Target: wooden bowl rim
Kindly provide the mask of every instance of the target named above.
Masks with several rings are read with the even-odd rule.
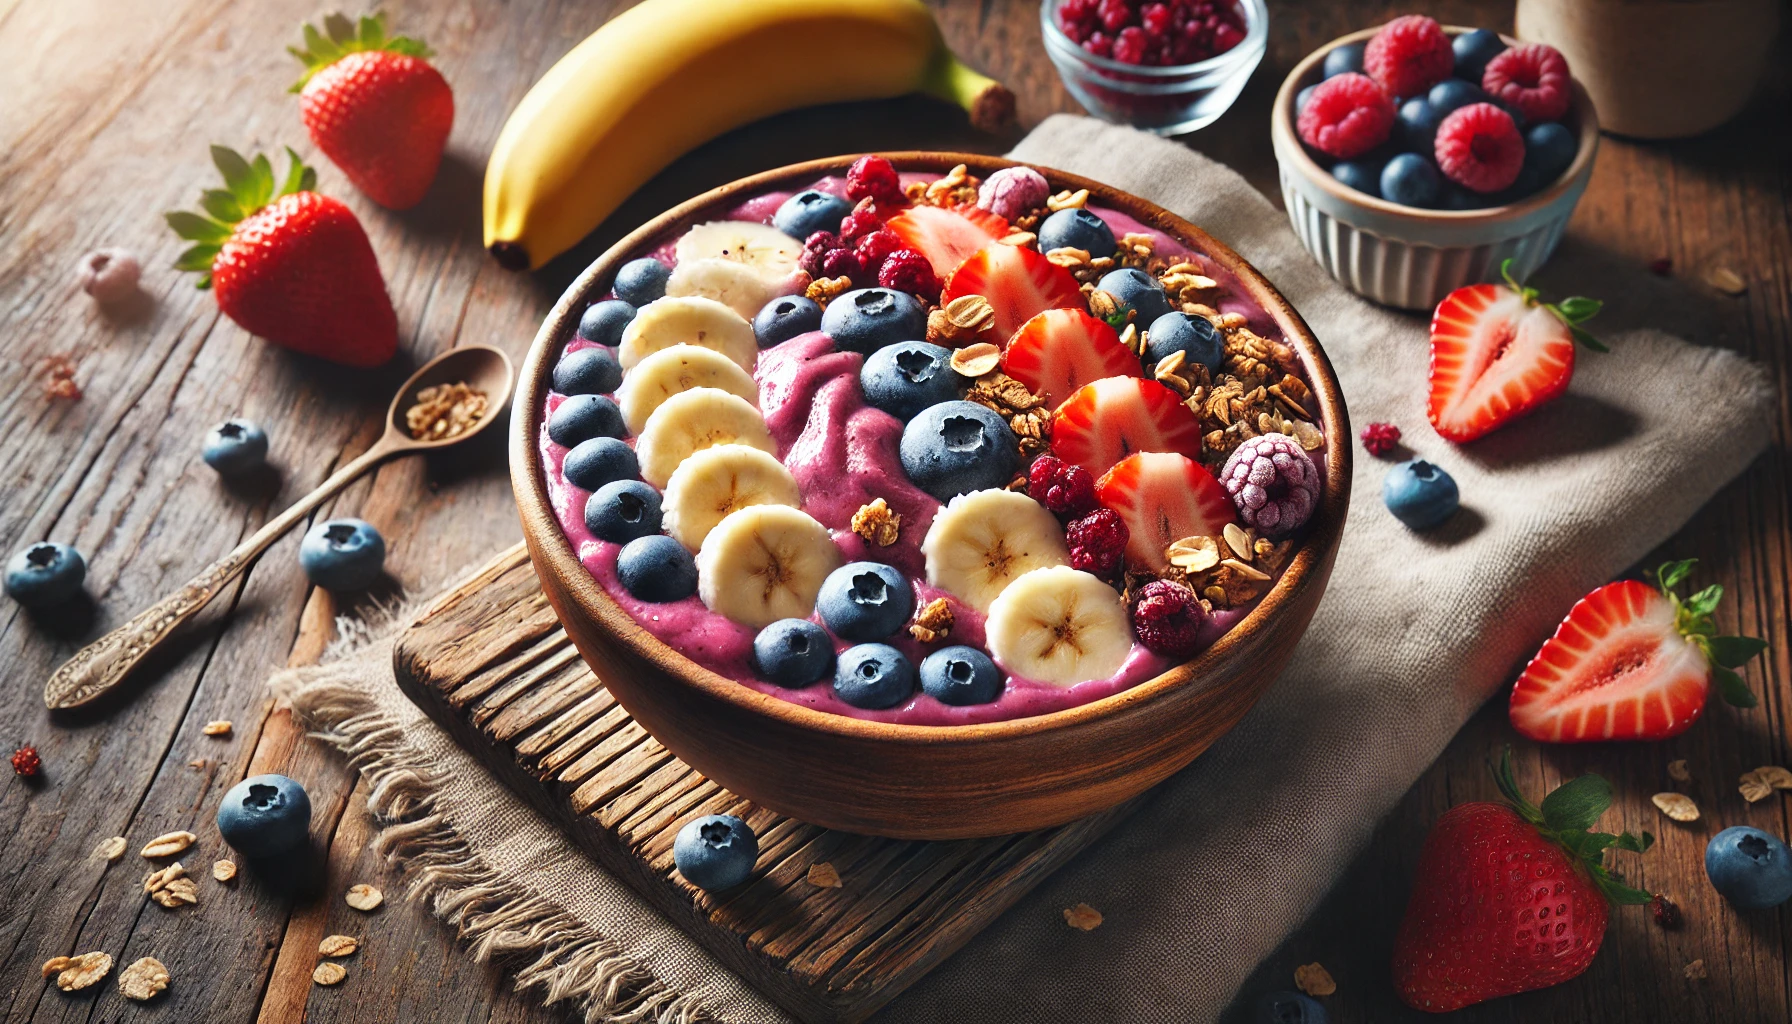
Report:
[[[674,231],[747,196],[840,173],[863,154],[850,154],[787,165],[739,179],[680,203],[619,240],[592,263],[561,295],[530,346],[513,399],[510,448],[511,476],[523,529],[530,538],[538,572],[550,573],[578,607],[619,643],[669,676],[743,712],[838,738],[906,745],[965,745],[1035,736],[1068,729],[1166,698],[1171,692],[1221,672],[1230,658],[1247,647],[1259,628],[1320,578],[1327,554],[1338,545],[1348,504],[1352,457],[1347,411],[1333,368],[1310,328],[1274,286],[1233,250],[1194,225],[1155,204],[1084,177],[1031,163],[1058,188],[1089,189],[1092,199],[1133,216],[1143,224],[1171,234],[1229,270],[1296,346],[1318,401],[1327,443],[1324,490],[1310,531],[1269,593],[1237,624],[1196,657],[1118,693],[1061,711],[991,723],[927,725],[876,722],[817,710],[758,691],[695,663],[647,632],[607,594],[578,558],[549,504],[538,441],[543,400],[559,344],[575,328],[588,300],[625,260]],[[961,162],[983,175],[1021,162],[979,154],[926,151],[883,152],[901,170],[946,171]]]
[[[1339,201],[1417,226],[1438,223],[1491,226],[1510,224],[1536,214],[1571,190],[1595,158],[1599,142],[1599,128],[1595,106],[1580,80],[1571,77],[1572,97],[1571,107],[1577,126],[1579,143],[1575,160],[1551,185],[1517,202],[1475,210],[1431,210],[1412,207],[1361,193],[1340,183],[1310,155],[1294,130],[1293,108],[1301,83],[1334,47],[1371,38],[1383,26],[1374,26],[1343,35],[1313,50],[1289,72],[1277,93],[1272,110],[1272,132],[1279,158],[1286,151],[1288,164],[1310,182]],[[1468,33],[1474,28],[1444,24],[1443,31],[1450,36]],[[1522,45],[1521,41],[1501,34],[1508,46]]]

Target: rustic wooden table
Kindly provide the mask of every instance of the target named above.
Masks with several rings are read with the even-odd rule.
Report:
[[[365,919],[339,898],[354,881],[401,887],[369,849],[363,797],[342,760],[301,738],[261,684],[273,667],[315,659],[331,636],[332,601],[303,585],[292,535],[136,683],[130,698],[98,713],[53,719],[41,707],[42,679],[72,651],[170,590],[373,441],[388,393],[413,363],[463,340],[494,343],[520,355],[553,298],[585,258],[639,220],[706,187],[786,161],[870,148],[1004,148],[1013,140],[978,137],[954,113],[919,99],[823,108],[777,117],[702,147],[648,186],[578,252],[530,278],[501,271],[479,249],[478,193],[484,155],[513,103],[558,56],[623,4],[541,1],[389,4],[396,26],[430,40],[457,95],[458,118],[439,180],[422,206],[398,215],[375,208],[320,160],[320,186],[356,208],[380,256],[403,329],[403,365],[357,375],[291,357],[244,334],[169,265],[179,248],[158,212],[188,205],[211,176],[206,143],[309,152],[288,86],[297,69],[282,49],[320,8],[294,0],[153,4],[98,0],[0,1],[0,353],[9,379],[0,395],[0,463],[6,466],[0,549],[49,537],[76,543],[89,558],[91,609],[71,622],[0,606],[0,742],[36,744],[45,764],[40,781],[0,776],[0,820],[10,836],[0,851],[0,985],[8,1021],[548,1021],[563,1017],[514,992],[499,967],[473,964],[423,908],[395,898]],[[1792,911],[1739,915],[1716,899],[1702,877],[1702,845],[1721,824],[1746,822],[1787,834],[1781,799],[1745,806],[1733,782],[1743,769],[1789,761],[1788,591],[1792,584],[1787,403],[1781,400],[1769,453],[1665,547],[1663,555],[1695,556],[1733,593],[1721,624],[1772,640],[1774,653],[1746,674],[1764,702],[1748,715],[1722,710],[1672,744],[1518,750],[1527,786],[1598,768],[1619,787],[1623,825],[1663,836],[1634,876],[1681,901],[1686,928],[1665,933],[1641,909],[1619,912],[1593,969],[1574,983],[1462,1012],[1472,1021],[1783,1021],[1792,1015]],[[1676,273],[1660,287],[1705,294],[1707,343],[1734,348],[1770,366],[1784,396],[1792,383],[1792,176],[1788,176],[1788,47],[1782,39],[1775,77],[1743,118],[1705,139],[1652,146],[1607,139],[1571,239],[1636,263],[1671,257]],[[1472,722],[1400,805],[1327,903],[1245,986],[1286,988],[1296,963],[1324,962],[1341,986],[1327,1002],[1337,1022],[1402,1019],[1385,967],[1411,868],[1429,822],[1449,804],[1493,795],[1482,760],[1510,735],[1497,702]],[[449,459],[397,461],[343,494],[328,511],[367,517],[387,533],[393,584],[428,591],[518,539],[499,443]],[[168,913],[143,901],[136,847],[163,832],[187,827],[201,836],[185,862],[201,866],[226,853],[211,822],[220,793],[246,774],[277,770],[309,786],[324,874],[292,894],[245,877],[228,893],[204,878],[200,908]],[[1269,54],[1235,109],[1189,142],[1275,192],[1266,112],[1283,72],[1318,43],[1408,9],[1406,4],[1274,4]],[[1076,107],[1041,54],[1036,2],[955,0],[934,5],[955,48],[1017,90],[1023,123]],[[151,1005],[124,1004],[111,984],[72,998],[39,981],[38,965],[52,955],[95,949],[164,960],[176,982]],[[279,478],[224,488],[197,457],[202,431],[231,414],[267,425]],[[80,253],[105,244],[134,248],[145,260],[144,299],[121,313],[96,313],[70,272]],[[1672,758],[1688,758],[1708,818],[1688,828],[1661,822],[1647,802]],[[311,985],[318,938],[340,930],[364,937],[346,984],[328,990]],[[1456,0],[1430,5],[1443,21],[1509,27],[1509,4]],[[1750,290],[1735,299],[1711,294],[1696,272],[1715,263],[1740,271]],[[48,366],[60,356],[74,366],[80,401],[46,397]],[[130,837],[133,851],[110,869],[89,851],[114,834]],[[1244,921],[1191,928],[1214,942]],[[215,719],[236,723],[228,738],[200,734]],[[1702,958],[1710,977],[1688,982],[1681,968]]]

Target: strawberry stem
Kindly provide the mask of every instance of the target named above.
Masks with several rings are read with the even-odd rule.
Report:
[[[423,59],[433,56],[433,52],[422,40],[401,36],[387,37],[384,12],[378,12],[352,20],[336,11],[325,15],[322,32],[309,23],[302,24],[301,28],[306,48],[288,47],[288,52],[305,64],[306,72],[288,91],[299,93],[314,74],[350,53],[373,51],[386,51]]]
[[[1740,675],[1733,671],[1767,650],[1769,645],[1765,640],[1744,636],[1719,635],[1714,619],[1714,613],[1723,596],[1722,585],[1710,585],[1683,600],[1675,589],[1688,578],[1697,559],[1663,563],[1655,574],[1660,589],[1674,610],[1677,631],[1702,651],[1712,676],[1726,702],[1738,707],[1751,708],[1757,705],[1757,698]]]
[[[1608,848],[1643,853],[1653,844],[1654,837],[1646,831],[1639,837],[1628,832],[1616,834],[1588,831],[1612,804],[1611,783],[1593,772],[1565,783],[1547,795],[1540,806],[1532,804],[1517,786],[1511,763],[1511,746],[1504,747],[1499,764],[1489,766],[1502,795],[1518,814],[1537,828],[1541,834],[1576,858],[1609,901],[1615,904],[1641,904],[1650,902],[1651,894],[1624,884],[1622,875],[1604,866],[1604,854]]]
[[[1602,301],[1580,296],[1571,296],[1556,303],[1539,303],[1540,292],[1536,289],[1528,287],[1514,277],[1511,270],[1514,260],[1509,258],[1501,263],[1501,275],[1511,289],[1519,294],[1527,306],[1541,304],[1567,326],[1574,340],[1588,349],[1599,352],[1610,352],[1609,347],[1578,325],[1599,313],[1603,307]]]
[[[226,188],[205,190],[199,203],[205,212],[173,211],[164,214],[165,221],[179,237],[196,243],[181,254],[174,265],[177,270],[202,272],[196,287],[202,290],[211,287],[211,272],[216,256],[232,235],[236,224],[259,211],[274,199],[315,188],[316,174],[289,146],[286,150],[292,165],[276,193],[271,161],[260,153],[251,162],[227,147],[215,145],[210,148],[213,160],[224,180]]]

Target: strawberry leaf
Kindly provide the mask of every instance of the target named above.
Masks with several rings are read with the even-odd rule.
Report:
[[[212,146],[212,157],[229,188],[205,190],[200,197],[206,215],[188,211],[174,211],[164,214],[165,221],[179,237],[197,243],[183,252],[173,265],[177,270],[202,272],[198,287],[203,289],[211,287],[211,271],[217,254],[234,233],[236,225],[266,205],[274,197],[274,182],[271,161],[264,155],[257,155],[252,162],[226,147]],[[298,154],[287,148],[292,162],[280,195],[308,189],[315,184],[315,172],[304,165]]]
[[[1555,304],[1555,310],[1569,325],[1577,325],[1600,313],[1603,305],[1601,301],[1580,296],[1571,296]]]
[[[1593,335],[1577,325],[1568,324],[1570,333],[1576,342],[1593,351],[1602,353],[1609,352],[1611,349]]]
[[[1642,905],[1652,901],[1652,896],[1648,893],[1624,884],[1621,877],[1602,867],[1591,872],[1593,879],[1607,899],[1614,904],[1625,905]]]
[[[1712,584],[1686,599],[1683,606],[1687,612],[1696,617],[1709,616],[1716,609],[1722,598],[1724,591],[1720,584]]]
[[[1580,833],[1590,828],[1609,807],[1612,800],[1612,789],[1610,783],[1599,775],[1590,773],[1565,783],[1547,795],[1540,806],[1545,824],[1551,830]]]
[[[228,225],[188,211],[172,211],[164,214],[165,220],[178,236],[186,240],[218,246],[228,239],[232,231]]]
[[[1645,830],[1640,838],[1628,832],[1623,832],[1613,838],[1612,848],[1640,853],[1645,852],[1654,844],[1655,836]]]
[[[1753,708],[1758,704],[1757,699],[1742,677],[1731,669],[1718,665],[1713,665],[1710,673],[1725,701],[1733,706],[1741,708]]]
[[[1607,900],[1615,904],[1639,904],[1649,902],[1651,895],[1624,884],[1622,876],[1603,865],[1606,851],[1613,849],[1642,853],[1652,845],[1655,837],[1645,831],[1640,838],[1628,832],[1615,834],[1587,831],[1612,803],[1612,786],[1602,777],[1592,772],[1563,784],[1546,796],[1540,809],[1530,804],[1516,785],[1511,766],[1511,748],[1507,745],[1497,766],[1490,765],[1501,793],[1521,816],[1538,827],[1542,836],[1560,846],[1581,863]]]
[[[1673,590],[1689,576],[1697,561],[1695,558],[1680,561],[1665,563],[1658,569],[1656,574],[1660,587],[1665,591]]]
[[[384,13],[364,15],[357,22],[337,12],[325,16],[323,33],[309,23],[302,26],[305,49],[288,47],[288,51],[305,66],[305,74],[288,91],[300,92],[313,75],[350,53],[382,51],[423,59],[433,56],[433,51],[420,40],[401,36],[390,36],[386,34]]]
[[[1742,636],[1713,636],[1707,641],[1706,650],[1711,660],[1723,668],[1732,669],[1739,667],[1760,654],[1769,647],[1767,641],[1757,638]]]
[[[213,189],[203,192],[201,198],[201,206],[215,219],[226,224],[233,224],[243,218],[244,212],[241,206],[231,192],[219,189]]]
[[[189,248],[182,253],[175,263],[175,268],[184,271],[210,271],[214,260],[221,247],[220,245],[203,243]]]
[[[1497,785],[1502,795],[1522,817],[1536,825],[1543,825],[1544,819],[1542,811],[1527,800],[1516,783],[1511,764],[1511,746],[1503,747],[1501,759],[1497,765],[1489,764]]]
[[[338,11],[325,14],[324,29],[332,41],[345,45],[357,41],[357,24]],[[361,20],[364,29],[365,21],[374,20],[377,27],[377,20],[364,17]]]
[[[265,154],[257,154],[250,165],[255,201],[249,208],[256,209],[266,205],[274,196],[274,185],[271,164]]]

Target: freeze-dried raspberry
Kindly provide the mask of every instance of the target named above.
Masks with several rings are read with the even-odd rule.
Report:
[[[1285,536],[1307,522],[1316,508],[1321,488],[1321,479],[1312,460],[1293,437],[1278,433],[1269,433],[1244,441],[1228,458],[1219,476],[1220,482],[1231,497],[1242,522],[1268,536]]]
[[[1382,456],[1390,453],[1398,446],[1402,436],[1399,428],[1393,424],[1381,422],[1372,422],[1363,429],[1360,436],[1365,449],[1372,455]]]
[[[1116,512],[1105,508],[1098,508],[1086,516],[1070,522],[1066,528],[1066,541],[1070,551],[1070,563],[1072,567],[1104,578],[1112,578],[1118,574],[1130,532],[1124,521]]]
[[[1088,470],[1050,455],[1044,455],[1037,458],[1029,469],[1028,494],[1060,518],[1075,518],[1085,515],[1096,507],[1095,477]]]
[[[1050,194],[1050,186],[1042,174],[1031,167],[1017,166],[1000,169],[990,175],[980,187],[977,207],[1012,221],[1032,210],[1044,205]]]
[[[1131,612],[1134,629],[1143,644],[1152,651],[1169,656],[1187,658],[1198,651],[1201,630],[1206,614],[1194,592],[1186,585],[1168,580],[1154,580],[1140,588]]]

